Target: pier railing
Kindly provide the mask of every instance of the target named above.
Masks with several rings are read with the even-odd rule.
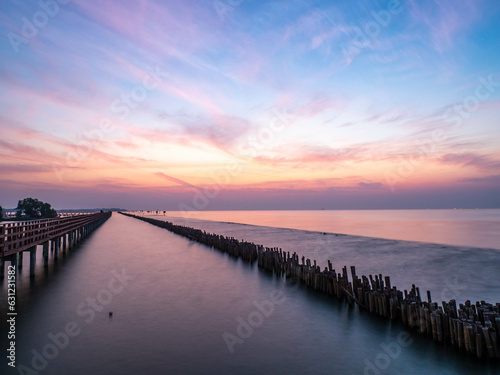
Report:
[[[101,212],[93,214],[84,214],[58,218],[11,222],[0,223],[0,258],[6,257],[31,248],[69,232],[80,228],[86,225],[111,216],[111,212]]]

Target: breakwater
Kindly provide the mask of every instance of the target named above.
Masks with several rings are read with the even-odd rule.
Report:
[[[400,321],[403,325],[444,345],[452,346],[476,359],[497,361],[500,357],[499,342],[500,323],[499,304],[492,304],[481,301],[474,304],[469,301],[459,305],[454,299],[440,304],[432,301],[431,295],[427,291],[426,300],[422,299],[419,288],[414,285],[408,290],[401,291],[391,284],[390,277],[381,275],[357,275],[355,267],[342,267],[341,272],[336,272],[331,262],[323,269],[313,260],[275,248],[269,248],[250,242],[242,241],[192,228],[173,224],[169,222],[125,214],[163,228],[248,262],[257,262],[259,268],[293,279],[327,295],[346,301],[350,304],[357,304],[363,311],[396,321]]]

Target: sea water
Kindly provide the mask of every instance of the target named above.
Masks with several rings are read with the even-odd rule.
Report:
[[[254,265],[248,264],[144,222],[114,213],[111,218],[80,245],[57,261],[51,258],[46,269],[38,248],[35,280],[29,280],[29,259],[17,277],[16,369],[8,368],[5,353],[0,361],[2,374],[30,373],[49,374],[305,374],[466,374],[472,373],[499,374],[499,366],[481,363],[458,353],[455,349],[433,343],[430,339],[406,330],[402,325],[372,316],[346,304],[309,290],[288,280],[261,271]],[[377,239],[271,227],[229,224],[203,221],[207,227],[270,246],[281,246],[288,250],[313,255],[326,253],[339,268],[343,263],[357,265],[359,273],[380,268],[401,258],[400,265],[424,274],[430,269],[440,269],[447,264],[432,264],[427,257],[440,250],[462,257],[462,268],[474,268],[479,277],[487,263],[480,260],[486,254],[492,264],[498,265],[494,250],[462,248],[431,246],[428,253],[416,242],[413,249],[401,247],[402,241],[395,241],[392,249],[387,241],[377,248]],[[482,289],[472,281],[454,280],[453,273],[449,275],[452,288],[444,291],[448,298],[458,293],[458,300],[465,298],[468,293],[496,297],[495,285],[486,283]],[[0,306],[6,319],[6,287],[4,280],[1,291]],[[2,318],[0,342],[6,350],[6,320]],[[411,276],[399,275],[398,284],[408,282]]]

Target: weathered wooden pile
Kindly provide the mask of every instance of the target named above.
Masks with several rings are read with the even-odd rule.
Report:
[[[300,259],[296,253],[291,254],[276,248],[269,248],[250,242],[243,241],[164,221],[122,213],[125,215],[139,219],[219,250],[233,256],[249,262],[257,261],[259,268],[273,272],[280,276],[291,278],[315,290],[340,299],[346,299],[349,304],[356,304],[363,310],[391,320],[399,320],[406,326],[424,335],[432,336],[432,340],[454,346],[478,359],[500,360],[500,302],[493,305],[482,301],[472,305],[469,300],[457,307],[456,300],[443,301],[441,306],[432,301],[430,291],[427,292],[427,301],[422,300],[419,289],[413,285],[411,289],[402,291],[391,285],[390,277],[379,275],[358,277],[354,266],[350,267],[352,281],[349,281],[348,269],[344,266],[338,274],[330,262],[323,270],[313,261],[304,257]]]

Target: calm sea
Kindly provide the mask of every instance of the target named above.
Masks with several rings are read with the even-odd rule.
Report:
[[[304,211],[193,211],[186,212],[169,211],[165,214],[172,217],[194,218],[207,220],[306,230],[411,241],[427,242],[451,245],[500,249],[500,209],[450,210],[432,210],[326,210]]]
[[[51,258],[48,268],[44,268],[39,248],[35,280],[29,280],[29,257],[18,277],[16,340],[17,369],[7,368],[7,358],[3,354],[0,363],[1,374],[190,374],[500,374],[500,366],[481,363],[405,330],[401,325],[374,317],[281,278],[277,278],[253,266],[138,220],[116,214],[78,247],[57,261]],[[270,216],[261,215],[262,220],[255,225],[236,223],[235,212],[228,212],[225,218],[218,216],[218,221],[157,215],[153,217],[187,224],[304,254],[321,262],[331,259],[337,269],[345,265],[356,265],[359,273],[372,272],[389,274],[399,288],[426,279],[436,301],[442,298],[478,298],[500,302],[498,271],[500,267],[500,250],[438,244],[383,239],[387,232],[379,232],[376,238],[342,234],[343,230],[306,224],[310,216],[330,215],[326,212],[305,212],[300,229],[290,229],[293,220],[299,223],[298,212],[289,212],[289,221],[284,222],[287,212],[269,213],[282,218],[272,224]],[[6,286],[3,282],[0,297],[2,351],[6,354]],[[258,219],[259,212],[246,213]],[[199,213],[218,215],[223,213]]]

